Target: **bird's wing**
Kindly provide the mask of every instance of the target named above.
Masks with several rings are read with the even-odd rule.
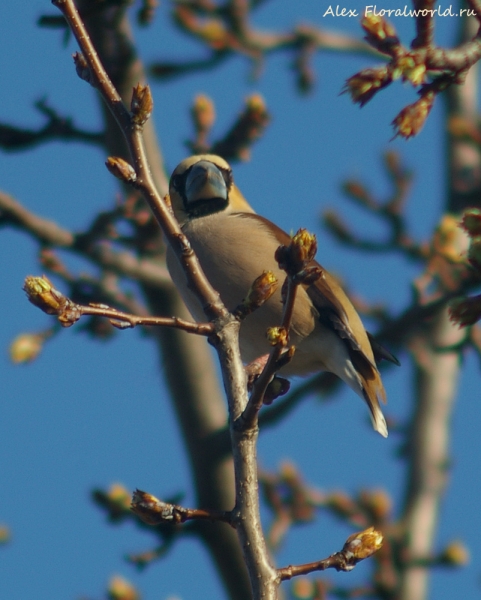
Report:
[[[400,362],[395,355],[393,355],[390,351],[380,344],[370,332],[366,331],[368,337],[371,345],[376,362],[377,363],[381,362],[382,360],[386,360],[398,366],[402,366]]]
[[[303,286],[306,291],[319,315],[319,320],[326,326],[334,330],[341,339],[345,340],[349,348],[358,352],[376,369],[375,361],[367,335],[360,319],[350,301],[334,277],[317,262],[313,260],[308,266],[318,266],[322,271],[322,275],[313,285]],[[239,216],[264,222],[267,228],[279,244],[288,245],[291,241],[290,236],[275,224],[260,215],[239,213]]]
[[[379,402],[386,402],[385,391],[375,361],[374,353],[371,342],[359,316],[354,307],[334,277],[320,265],[316,261],[312,261],[308,266],[318,266],[322,271],[321,277],[313,284],[303,286],[322,324],[336,333],[345,345],[357,375],[360,386],[360,391],[370,410],[374,426],[385,438],[388,434],[386,424],[380,408]],[[288,245],[291,240],[288,234],[271,222],[260,215],[239,212],[235,215],[240,218],[255,219],[262,221],[271,233],[273,238],[278,244]]]

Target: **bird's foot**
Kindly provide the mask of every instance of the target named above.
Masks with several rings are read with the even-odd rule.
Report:
[[[277,398],[287,393],[290,387],[290,383],[287,379],[274,375],[265,392],[263,403],[266,404],[270,404]],[[266,366],[269,355],[267,354],[257,358],[245,367],[247,378],[247,383],[248,391],[251,392],[256,381]]]
[[[264,395],[263,403],[266,405],[272,404],[273,401],[279,397],[285,395],[289,391],[290,387],[290,381],[282,377],[275,376],[269,384]]]

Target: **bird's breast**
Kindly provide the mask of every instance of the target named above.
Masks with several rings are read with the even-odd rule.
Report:
[[[183,230],[191,244],[211,285],[217,290],[228,309],[233,310],[246,296],[254,280],[265,271],[272,271],[278,279],[279,283],[278,289],[266,304],[247,317],[241,327],[240,342],[243,359],[247,362],[269,351],[266,335],[267,328],[280,325],[282,317],[281,287],[286,275],[280,270],[274,257],[275,251],[281,242],[265,227],[264,222],[251,217],[246,219],[241,213],[233,214],[215,214],[193,220],[184,225]],[[310,334],[316,325],[316,312],[304,289],[299,288],[291,328],[291,342],[297,344]],[[190,311],[197,320],[205,319],[202,309],[194,295],[187,289],[185,276],[173,252],[168,252],[168,266],[172,277]]]

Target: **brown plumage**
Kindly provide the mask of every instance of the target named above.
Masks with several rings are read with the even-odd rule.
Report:
[[[211,155],[189,157],[180,163],[171,176],[170,193],[173,209],[209,280],[229,309],[236,307],[246,295],[254,279],[264,271],[271,270],[282,283],[286,274],[278,268],[274,255],[279,244],[289,244],[290,238],[286,233],[271,222],[255,213],[233,182],[231,168],[222,158]],[[299,287],[291,325],[290,338],[296,349],[293,359],[280,372],[286,376],[302,376],[322,370],[333,372],[347,383],[368,404],[374,428],[383,436],[387,437],[387,428],[379,403],[386,401],[384,388],[376,365],[373,346],[377,355],[395,361],[394,357],[370,339],[355,309],[335,279],[323,268],[323,276],[312,285]],[[240,344],[243,361],[249,362],[268,352],[269,348],[265,335],[266,329],[280,324],[282,315],[281,292],[279,288],[270,299],[243,322],[240,332]],[[193,316],[199,320],[205,319],[201,306],[187,287],[184,274],[173,253],[168,251],[167,260],[170,273]]]

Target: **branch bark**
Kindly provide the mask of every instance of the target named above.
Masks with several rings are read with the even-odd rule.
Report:
[[[232,457],[223,453],[219,456],[216,452],[216,433],[225,427],[227,420],[225,402],[217,381],[214,364],[210,353],[206,352],[205,341],[177,330],[162,328],[155,331],[160,365],[171,393],[171,401],[179,422],[190,462],[198,506],[223,510],[232,508],[235,502],[234,491],[235,487]],[[132,34],[125,11],[126,7],[113,6],[101,11],[90,11],[97,5],[90,0],[81,0],[79,10],[91,15],[84,21],[101,60],[124,101],[129,103],[133,87],[146,79],[143,66],[136,54]],[[251,590],[241,551],[235,531],[224,524],[199,523],[198,530],[212,557],[228,594],[234,600],[243,600],[251,595]],[[143,284],[142,289],[152,314],[175,315],[188,320],[189,316],[173,285],[159,292],[158,287]],[[151,120],[144,125],[144,145],[153,179],[160,194],[164,195],[168,190],[162,157]],[[106,148],[110,154],[130,158],[121,131],[103,101],[101,105],[106,125]]]

